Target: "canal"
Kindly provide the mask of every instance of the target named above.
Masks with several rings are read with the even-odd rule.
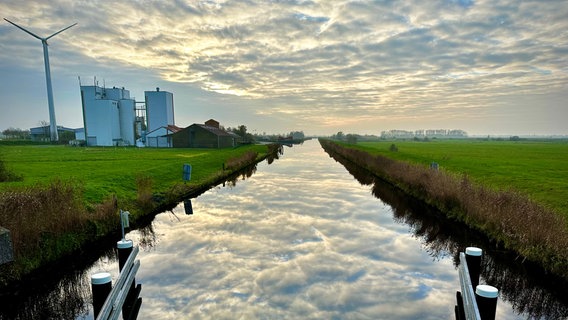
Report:
[[[317,140],[285,149],[283,157],[271,164],[259,163],[254,171],[214,188],[191,200],[192,214],[187,214],[189,202],[182,202],[172,210],[157,215],[147,227],[129,232],[126,236],[140,246],[141,267],[135,280],[142,285],[142,305],[138,319],[444,319],[454,319],[455,292],[460,288],[456,264],[458,252],[473,244],[488,250],[484,260],[481,283],[493,284],[501,290],[496,319],[556,319],[568,316],[566,298],[561,288],[536,271],[526,270],[520,262],[492,249],[492,244],[462,226],[445,221],[440,215],[353,167],[339,163],[324,152]],[[116,279],[118,266],[110,247],[67,271],[49,288],[17,299],[2,307],[0,319],[37,319],[41,318],[92,319],[89,276],[100,271],[109,271]]]

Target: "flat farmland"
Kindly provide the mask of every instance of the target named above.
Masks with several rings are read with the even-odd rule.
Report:
[[[151,177],[153,184],[152,190],[159,192],[164,191],[177,182],[182,182],[183,163],[192,164],[192,176],[190,184],[204,183],[218,172],[222,171],[223,165],[228,159],[235,158],[250,150],[263,154],[267,153],[267,147],[260,145],[245,146],[233,149],[177,149],[167,148],[157,149],[151,148],[115,147],[77,147],[44,145],[0,146],[0,156],[9,170],[23,177],[23,181],[15,182],[5,182],[0,184],[0,191],[37,184],[45,184],[57,179],[78,181],[83,185],[85,192],[85,200],[89,203],[99,203],[112,194],[116,195],[120,198],[135,198],[137,186],[136,177]]]
[[[372,154],[380,154],[394,159],[407,161],[428,166],[433,162],[438,163],[440,169],[460,175],[466,175],[473,181],[496,190],[514,190],[527,196],[532,200],[550,208],[559,213],[568,216],[568,141],[533,141],[529,140],[517,141],[448,140],[433,140],[428,142],[416,141],[395,141],[361,142],[352,147],[366,151]],[[393,143],[398,151],[390,151]]]

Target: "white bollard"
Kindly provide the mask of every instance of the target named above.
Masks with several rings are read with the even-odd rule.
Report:
[[[110,273],[104,272],[100,273],[92,274],[91,278],[92,290],[93,302],[94,318],[96,319],[110,292],[112,288],[112,279]]]
[[[476,300],[481,318],[483,320],[494,320],[496,315],[496,310],[498,294],[498,289],[492,286],[486,285],[477,285],[475,292]]]

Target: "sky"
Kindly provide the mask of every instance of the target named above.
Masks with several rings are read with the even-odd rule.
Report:
[[[443,0],[437,1],[261,0],[89,1],[60,0],[48,1],[3,0],[0,4],[0,15],[45,38],[77,21],[75,26],[48,40],[57,124],[73,128],[83,126],[79,83],[125,87],[137,101],[144,101],[144,92],[157,88],[174,94],[175,124],[184,127],[214,118],[227,128],[243,124],[253,133],[284,133],[300,130],[309,135],[326,135],[336,133],[380,134],[383,130],[462,129],[472,135],[549,135],[568,134],[568,5],[565,1],[527,1]],[[41,42],[1,19],[0,35],[0,131],[10,127],[27,129],[49,120],[44,66]]]

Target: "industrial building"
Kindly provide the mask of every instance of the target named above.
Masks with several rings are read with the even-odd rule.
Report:
[[[165,91],[145,91],[145,102],[137,102],[124,87],[120,88],[115,87],[111,88],[100,87],[95,84],[86,86],[80,85],[85,136],[87,146],[122,146],[135,145],[139,141],[146,141],[146,133],[159,132],[159,128],[174,125],[173,94]]]
[[[77,139],[84,139],[82,128],[76,129],[69,128],[61,126],[57,126],[58,134],[60,141],[69,141]],[[45,126],[30,128],[30,137],[32,141],[42,141],[47,142],[51,141],[50,130],[50,125],[45,125]]]
[[[150,132],[161,127],[164,127],[175,124],[174,117],[174,111],[173,94],[166,91],[161,91],[158,87],[155,91],[145,91],[146,114],[147,118],[147,132]]]
[[[202,124],[193,124],[172,134],[172,146],[178,148],[221,148],[234,147],[238,144],[240,137],[232,132],[228,132],[221,128],[219,123],[215,120],[211,119]]]

